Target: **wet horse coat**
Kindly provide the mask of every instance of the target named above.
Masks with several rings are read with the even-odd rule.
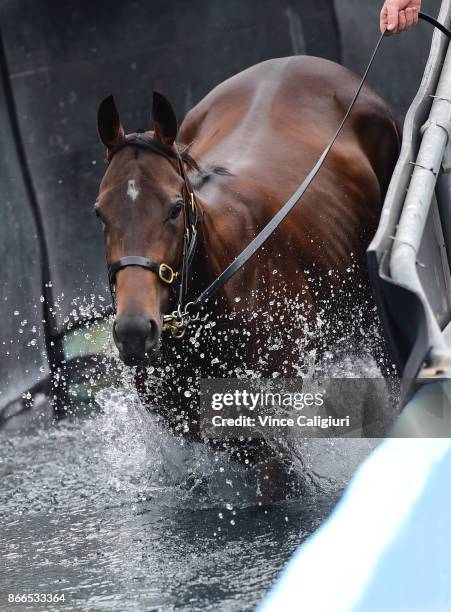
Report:
[[[193,264],[190,285],[190,298],[196,297],[243,249],[280,208],[311,169],[341,121],[359,82],[356,76],[343,67],[323,59],[301,56],[267,61],[250,68],[219,85],[188,113],[181,127],[177,142],[188,147],[189,155],[197,162],[186,165],[202,214],[197,252]],[[399,151],[399,139],[396,125],[384,101],[366,86],[324,166],[303,197],[265,245],[227,285],[207,308],[217,314],[239,311],[234,324],[251,332],[241,353],[224,344],[217,353],[220,358],[256,367],[269,331],[257,322],[243,323],[248,314],[264,309],[277,324],[282,315],[281,306],[269,298],[283,286],[286,297],[303,301],[307,318],[314,321],[319,303],[347,283],[349,290],[342,301],[358,299],[365,276],[365,250],[376,228],[383,198]],[[135,151],[128,146],[116,154],[102,181],[97,207],[105,223],[108,261],[133,254],[176,263],[180,257],[182,224],[172,223],[171,204],[182,188],[176,165],[149,151]],[[117,274],[118,307],[115,338],[123,358],[142,358],[157,347],[161,332],[161,316],[170,309],[171,293],[154,275],[140,268],[126,268]],[[285,321],[285,345],[266,362],[266,374],[274,370],[291,372],[286,356],[304,330]],[[99,132],[109,150],[126,137],[116,113],[99,113]],[[154,109],[155,131],[147,134],[174,148],[176,131],[168,109]],[[136,338],[148,334],[141,344]],[[349,269],[354,270],[349,284]]]
[[[339,124],[358,85],[358,78],[348,70],[329,61],[310,57],[294,57],[267,61],[242,72],[215,88],[188,114],[181,127],[179,140],[190,146],[190,154],[210,172],[193,178],[205,212],[203,233],[210,280],[217,276],[240,252],[281,207],[315,163]],[[259,297],[253,300],[251,296],[267,296],[282,286],[311,306],[310,316],[314,318],[318,297],[329,297],[331,285],[341,285],[345,270],[354,269],[352,285],[357,288],[366,274],[365,250],[377,226],[383,198],[399,151],[399,141],[397,127],[386,105],[369,87],[365,87],[343,132],[334,146],[325,165],[300,201],[270,239],[265,248],[223,288],[228,309],[237,308],[235,299],[241,296],[240,310],[252,310],[259,307]],[[324,294],[318,287],[320,278],[328,278],[328,288]],[[274,312],[275,319],[282,313]]]

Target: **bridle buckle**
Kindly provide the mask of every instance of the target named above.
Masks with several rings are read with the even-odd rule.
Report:
[[[161,281],[167,284],[172,284],[175,278],[177,277],[178,273],[173,270],[169,265],[165,263],[161,263],[159,267],[158,274],[159,277]]]

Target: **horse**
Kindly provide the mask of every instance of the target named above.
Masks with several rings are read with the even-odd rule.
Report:
[[[105,99],[98,108],[98,131],[110,162],[101,182],[95,209],[103,222],[108,266],[125,259],[130,265],[117,265],[111,278],[117,307],[112,335],[124,364],[142,366],[162,357],[175,361],[179,376],[192,376],[196,367],[210,372],[219,361],[215,375],[255,368],[262,375],[300,373],[293,366],[300,347],[315,346],[315,334],[307,334],[328,302],[338,311],[348,311],[349,305],[367,299],[368,288],[365,252],[377,226],[383,200],[400,149],[398,127],[386,103],[366,84],[345,126],[316,178],[293,210],[250,261],[204,306],[217,327],[203,330],[197,350],[187,339],[162,338],[165,316],[177,301],[172,282],[177,270],[184,272],[188,302],[193,299],[235,259],[287,200],[318,159],[340,123],[359,83],[358,77],[341,65],[316,57],[300,56],[268,60],[249,68],[216,86],[187,115],[179,128],[171,102],[154,91],[152,112],[153,128],[141,133],[125,133],[112,95]],[[188,208],[196,204],[195,248],[189,266],[184,263]],[[180,423],[181,412],[189,416],[191,434],[198,420],[197,407],[166,410],[165,418]],[[292,302],[301,310],[301,319],[285,311]],[[267,351],[276,329],[280,340]],[[222,336],[222,343],[211,342],[211,335]],[[220,367],[227,361],[229,370]]]

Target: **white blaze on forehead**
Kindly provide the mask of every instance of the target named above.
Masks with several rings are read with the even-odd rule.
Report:
[[[129,179],[131,180],[128,180],[127,190],[127,194],[133,202],[136,200],[140,192],[136,184],[134,179]]]

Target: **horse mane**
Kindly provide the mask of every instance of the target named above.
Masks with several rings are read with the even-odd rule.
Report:
[[[188,145],[184,145],[177,143],[176,145],[180,156],[183,162],[197,173],[191,179],[196,188],[200,188],[211,176],[213,174],[225,176],[234,176],[226,167],[215,165],[205,167],[199,164],[195,158],[189,153],[192,143]]]

